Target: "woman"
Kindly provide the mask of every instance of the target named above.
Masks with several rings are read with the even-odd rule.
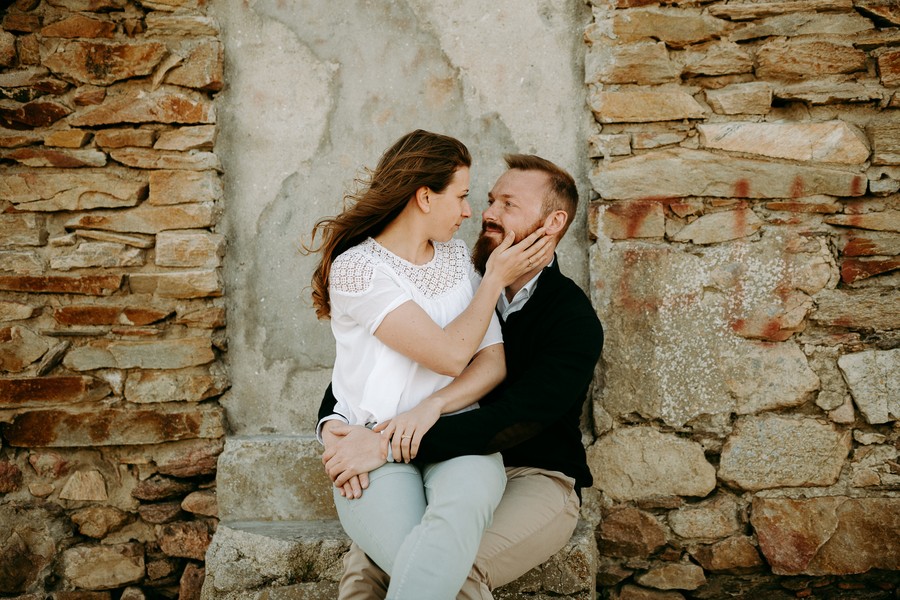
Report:
[[[332,384],[339,412],[352,425],[384,428],[386,422],[405,412],[392,429],[404,445],[418,440],[440,415],[462,409],[499,383],[505,375],[501,335],[494,308],[502,290],[550,251],[539,231],[513,247],[511,233],[490,257],[480,285],[464,243],[452,238],[463,220],[472,214],[467,201],[471,156],[461,141],[417,129],[399,139],[381,158],[362,191],[349,197],[351,203],[340,215],[318,222],[312,233],[322,235],[321,260],[313,276],[313,301],[319,318],[331,318],[337,349]],[[351,538],[392,578],[387,598],[455,598],[470,569],[484,529],[488,526],[506,483],[500,455],[466,456],[420,467],[390,461],[370,473],[366,493],[355,499],[335,489],[334,498],[340,521]],[[451,522],[429,518],[428,500],[452,506],[456,516]],[[465,371],[465,394],[433,394]],[[328,445],[327,422],[323,428],[323,439]]]

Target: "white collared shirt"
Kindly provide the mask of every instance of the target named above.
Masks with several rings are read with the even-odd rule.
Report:
[[[506,293],[501,294],[498,300],[497,308],[503,320],[506,321],[510,315],[522,309],[533,294],[537,286],[538,280],[544,269],[542,269],[531,279],[516,293],[511,301],[507,300]],[[546,266],[552,265],[555,260],[555,258]]]

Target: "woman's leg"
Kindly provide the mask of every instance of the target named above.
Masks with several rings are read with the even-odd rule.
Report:
[[[360,498],[352,499],[343,498],[335,488],[333,493],[336,508],[342,525],[347,533],[377,565],[389,574],[393,572],[397,554],[408,535],[421,522],[426,506],[422,475],[416,466],[402,463],[387,463],[369,474],[370,482]]]
[[[387,596],[388,600],[455,599],[472,566],[484,531],[491,523],[493,512],[502,497],[506,481],[505,470],[499,453],[487,456],[463,456],[425,466],[422,472],[427,500],[427,506],[419,524],[407,536],[396,557]]]

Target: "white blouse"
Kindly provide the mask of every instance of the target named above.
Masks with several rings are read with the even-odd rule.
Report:
[[[441,327],[445,327],[468,306],[480,281],[464,242],[454,239],[445,243],[433,242],[435,252],[432,260],[423,265],[415,265],[393,254],[370,237],[337,257],[332,264],[330,275],[331,326],[336,342],[336,358],[332,377],[333,391],[337,401],[335,412],[346,417],[350,424],[371,424],[389,419],[416,406],[423,399],[452,381],[451,377],[434,372],[386,346],[373,335],[386,315],[409,300],[416,302]],[[499,321],[495,313],[478,350],[503,341]]]

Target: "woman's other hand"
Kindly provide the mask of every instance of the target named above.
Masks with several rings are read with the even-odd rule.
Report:
[[[423,436],[434,424],[442,414],[443,404],[437,396],[431,396],[419,403],[416,407],[398,415],[392,419],[378,424],[373,430],[381,433],[390,440],[392,454],[395,461],[409,463],[416,455]]]

